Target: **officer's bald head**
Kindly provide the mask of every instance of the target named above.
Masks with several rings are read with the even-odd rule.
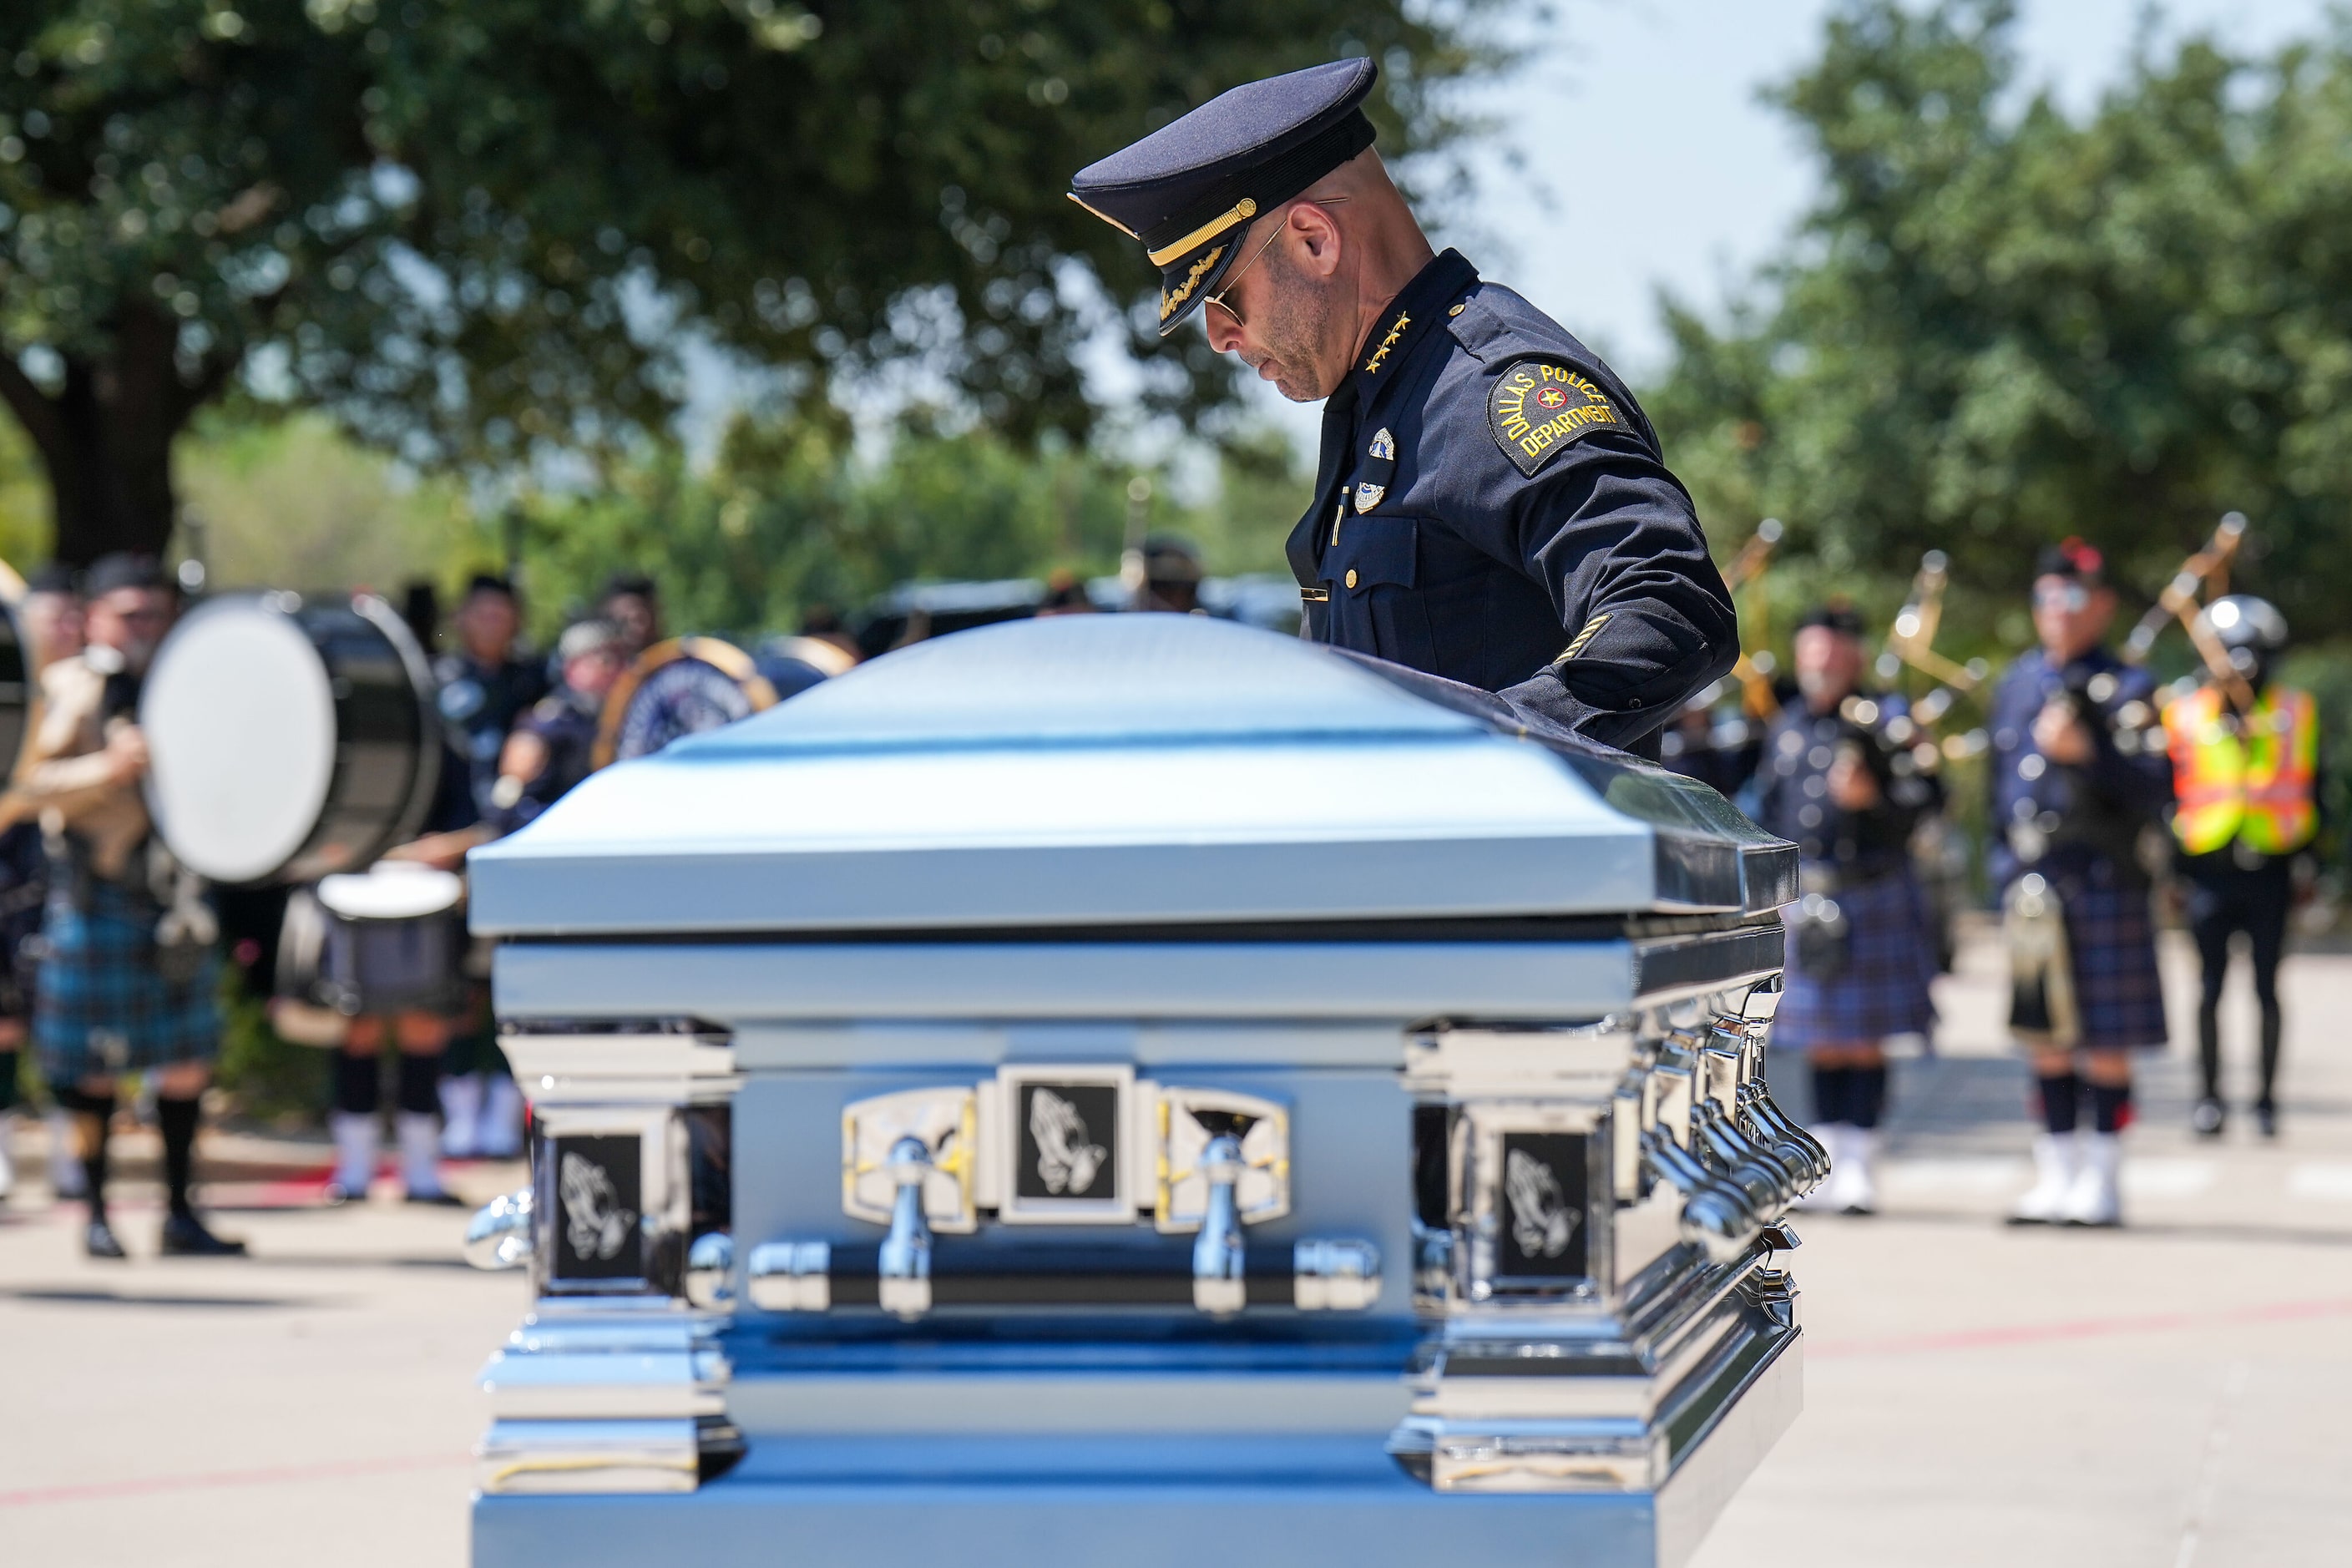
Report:
[[[1210,342],[1220,353],[1234,353],[1292,401],[1319,401],[1338,388],[1386,304],[1432,259],[1434,252],[1375,151],[1368,149],[1315,182],[1303,195],[1255,220],[1241,245],[1244,262],[1202,312]]]

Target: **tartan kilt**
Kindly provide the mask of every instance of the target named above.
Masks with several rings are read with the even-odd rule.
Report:
[[[208,1061],[217,1054],[221,1026],[218,996],[220,964],[217,947],[205,950],[193,975],[184,980],[168,979],[158,971],[154,927],[163,911],[153,901],[102,879],[89,879],[90,908],[79,910],[61,891],[47,907],[32,1034],[47,1080],[60,1086],[88,1076],[139,1071],[183,1062]]]
[[[2168,1042],[2168,1028],[2158,970],[2149,890],[2146,886],[2092,883],[2071,878],[2060,889],[2081,1034],[2077,1047],[2163,1049]]]
[[[1937,967],[1934,927],[1926,891],[1906,868],[1832,895],[1847,920],[1847,960],[1838,973],[1823,979],[1798,971],[1793,939],[1787,951],[1783,994],[1774,1016],[1770,1042],[1776,1047],[1791,1049],[1878,1041],[1894,1035],[1927,1032],[1936,1020],[1929,989]]]

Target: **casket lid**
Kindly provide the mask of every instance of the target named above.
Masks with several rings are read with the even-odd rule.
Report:
[[[524,831],[472,855],[472,923],[486,934],[554,935],[1056,929],[1562,916],[1676,911],[1759,912],[1793,897],[1794,849],[1765,836],[1705,786],[1569,736],[1538,742],[1512,731],[1492,699],[1267,632],[1199,616],[1081,615],[993,625],[893,652],[752,718],[594,774]]]

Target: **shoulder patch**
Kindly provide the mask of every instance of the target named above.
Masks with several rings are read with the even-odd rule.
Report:
[[[1488,405],[1490,427],[1497,444],[1525,476],[1533,476],[1559,448],[1598,430],[1633,428],[1606,394],[1593,382],[1564,359],[1549,356],[1523,358],[1506,367],[1490,388]]]

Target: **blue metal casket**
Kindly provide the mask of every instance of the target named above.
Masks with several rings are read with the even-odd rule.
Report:
[[[1702,787],[1598,747],[1528,740],[1432,683],[1279,637],[1193,616],[1081,616],[995,626],[899,651],[751,720],[594,776],[530,829],[472,858],[473,923],[495,936],[502,1040],[535,1109],[533,1186],[477,1216],[477,1259],[530,1267],[534,1306],[482,1377],[493,1401],[475,1519],[476,1563],[761,1564],[1678,1563],[1800,1406],[1800,1348],[1781,1213],[1827,1166],[1765,1095],[1759,1070],[1795,858]]]

